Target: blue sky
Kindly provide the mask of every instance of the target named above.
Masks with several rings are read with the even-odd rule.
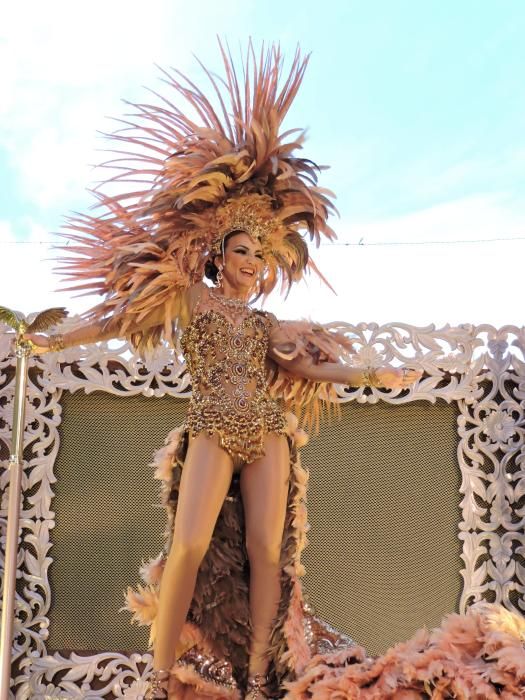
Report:
[[[250,35],[256,40],[278,40],[289,57],[297,44],[312,54],[302,89],[291,111],[287,125],[308,127],[307,156],[331,166],[322,183],[336,192],[340,218],[334,222],[340,245],[324,247],[314,256],[339,293],[336,298],[313,282],[295,291],[284,308],[276,298],[268,305],[282,316],[310,316],[322,320],[430,323],[464,322],[523,325],[523,261],[525,257],[525,91],[523,85],[525,62],[525,4],[520,0],[378,0],[374,2],[246,1],[182,3],[177,0],[69,2],[58,0],[43,4],[35,0],[3,9],[0,26],[0,238],[4,274],[0,279],[0,302],[29,312],[48,304],[64,304],[77,312],[90,302],[51,293],[59,284],[51,272],[49,244],[65,213],[87,207],[90,201],[84,190],[95,178],[90,166],[103,158],[95,149],[103,145],[95,131],[112,129],[106,116],[123,114],[121,98],[142,99],[144,85],[159,88],[156,64],[174,66],[200,80],[193,52],[209,66],[219,66],[216,33],[228,39],[233,50]]]

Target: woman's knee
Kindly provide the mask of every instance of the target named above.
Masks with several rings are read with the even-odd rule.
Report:
[[[209,547],[209,540],[198,536],[193,537],[180,537],[173,540],[168,558],[167,565],[177,564],[192,568],[194,567],[198,568],[203,559],[206,554]]]
[[[251,565],[278,565],[280,561],[282,540],[277,541],[273,541],[263,536],[253,536],[247,536],[246,543],[246,548],[249,560]]]

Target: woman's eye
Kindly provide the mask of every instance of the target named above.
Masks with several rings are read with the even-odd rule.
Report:
[[[245,249],[236,249],[235,252],[244,255],[246,255],[248,251]],[[255,256],[256,257],[261,260],[264,260],[263,254],[261,253],[256,253]]]

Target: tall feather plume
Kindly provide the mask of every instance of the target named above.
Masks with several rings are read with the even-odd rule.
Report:
[[[172,322],[187,323],[185,291],[204,276],[204,265],[212,253],[214,242],[226,232],[218,226],[217,212],[221,209],[223,226],[230,206],[245,198],[261,198],[261,220],[272,224],[263,246],[269,267],[260,289],[266,295],[280,282],[283,292],[301,278],[306,268],[318,271],[309,258],[305,237],[317,246],[323,236],[329,239],[336,237],[326,220],[333,210],[332,194],[316,185],[320,168],[307,159],[296,156],[303,146],[304,131],[296,128],[280,134],[282,123],[300,86],[308,61],[297,49],[290,68],[283,80],[283,58],[279,46],[262,47],[258,58],[251,42],[243,59],[241,81],[228,48],[219,42],[225,77],[219,77],[201,65],[211,85],[211,97],[176,70],[162,70],[163,78],[173,96],[163,96],[152,91],[156,103],[129,103],[133,112],[118,121],[121,127],[109,136],[114,157],[101,165],[112,170],[112,175],[94,190],[96,214],[76,214],[68,219],[63,235],[69,242],[62,250],[60,271],[66,279],[66,289],[103,295],[104,300],[85,313],[86,320],[100,320],[119,315],[122,330],[142,349],[171,334]],[[141,324],[154,311],[159,325],[140,331]]]

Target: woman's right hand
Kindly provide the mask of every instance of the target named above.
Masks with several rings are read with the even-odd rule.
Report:
[[[36,354],[40,355],[51,351],[49,346],[50,342],[49,337],[41,334],[33,334],[29,333],[22,336],[24,340],[30,341],[33,345],[32,354]]]

